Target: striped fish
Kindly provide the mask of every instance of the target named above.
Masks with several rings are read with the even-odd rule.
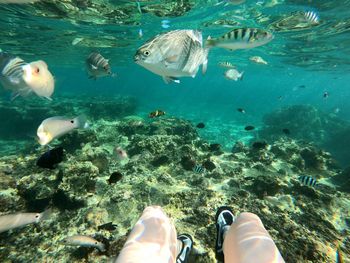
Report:
[[[193,169],[194,172],[197,173],[203,173],[205,170],[206,169],[202,166],[198,164],[196,164]]]
[[[219,61],[218,66],[225,68],[231,69],[236,68],[236,67],[229,62],[220,62]]]
[[[319,22],[319,17],[317,13],[312,11],[307,11],[309,12],[305,12],[304,15],[305,18],[309,23],[314,24],[318,24]]]
[[[313,178],[308,176],[303,175],[298,178],[301,183],[308,186],[313,187],[317,186],[317,180]]]
[[[257,47],[268,43],[274,38],[273,34],[269,32],[262,29],[254,28],[239,28],[231,31],[218,38],[214,39],[210,38],[206,41],[206,47],[218,47],[227,49],[231,50],[244,49],[248,49]]]
[[[0,53],[0,80],[4,81],[5,83],[5,80],[9,82],[14,84],[18,84],[23,81],[23,76],[24,72],[23,68],[27,63],[18,57],[15,57],[7,53],[1,52]]]
[[[89,76],[91,78],[98,79],[96,78],[106,76],[108,75],[112,75],[111,69],[109,64],[109,60],[105,59],[100,53],[94,52],[90,54],[86,60],[86,65]]]
[[[155,110],[157,111],[152,112],[149,114],[149,118],[153,118],[162,116],[166,114],[164,111],[160,110]]]
[[[135,63],[158,75],[162,76],[165,82],[168,83],[172,82],[179,83],[179,77],[195,77],[201,64],[202,66],[202,73],[206,73],[207,63],[208,49],[203,48],[202,32],[193,30],[175,30],[160,34],[149,40],[138,49],[134,57]]]

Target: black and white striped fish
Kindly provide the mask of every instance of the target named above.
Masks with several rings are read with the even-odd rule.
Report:
[[[314,24],[318,24],[319,22],[319,17],[317,13],[313,11],[307,11],[309,12],[305,12],[304,15],[305,18],[309,23]]]
[[[24,82],[23,77],[24,72],[23,68],[27,63],[18,57],[16,57],[4,52],[0,52],[0,80],[2,84],[3,84],[5,88],[10,89],[11,84],[18,84],[22,82]]]
[[[272,33],[269,32],[262,29],[254,28],[237,28],[225,34],[218,38],[213,39],[209,38],[206,42],[206,47],[219,47],[231,50],[244,49],[248,49],[264,45],[271,41],[274,37]]]
[[[203,48],[202,32],[195,30],[174,30],[161,34],[160,34],[149,40],[138,49],[134,57],[135,63],[136,63],[157,75],[161,75],[166,83],[174,82],[179,83],[179,77],[195,77],[201,64],[202,66],[202,73],[206,73],[207,63],[208,49]]]
[[[317,185],[317,180],[309,176],[304,175],[300,175],[302,176],[299,176],[298,180],[303,184],[311,187],[316,187]]]
[[[109,60],[104,58],[101,54],[96,52],[92,52],[88,57],[86,60],[86,63],[87,71],[91,79],[92,78],[96,79],[99,77],[107,76],[108,75],[112,75],[111,69],[109,64]]]
[[[197,173],[203,173],[205,170],[206,169],[202,166],[198,164],[196,164],[193,169],[194,172]]]

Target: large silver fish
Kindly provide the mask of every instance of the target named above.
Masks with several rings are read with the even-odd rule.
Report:
[[[104,244],[89,236],[81,235],[76,235],[68,237],[63,241],[66,243],[66,244],[74,246],[93,247],[97,248],[98,249],[102,252],[103,252],[106,250]]]
[[[239,28],[231,31],[218,38],[212,39],[208,39],[206,42],[206,47],[219,47],[231,50],[244,49],[248,49],[257,47],[268,43],[274,38],[273,34],[267,31],[261,29],[255,28]]]
[[[19,57],[16,57],[4,52],[0,52],[0,84],[6,89],[12,91],[12,98],[14,99],[19,96],[25,97],[33,93],[34,93],[40,97],[43,97],[51,100],[51,97],[54,91],[54,79],[48,68],[47,64],[43,61],[40,60],[29,63],[27,63]]]
[[[28,224],[37,223],[48,218],[50,212],[49,210],[41,213],[21,213],[4,215],[0,216],[0,233],[3,232],[16,228],[24,226]]]
[[[92,78],[97,79],[98,77],[109,76],[107,75],[112,75],[111,69],[109,64],[109,60],[104,58],[100,53],[94,52],[90,54],[86,60],[86,63],[87,71],[91,79]]]
[[[175,30],[166,33],[160,34],[148,41],[138,49],[134,57],[135,62],[143,67],[156,74],[162,76],[165,82],[168,83],[172,81],[179,83],[178,77],[195,77],[201,64],[203,74],[206,72],[207,64],[208,49],[203,48],[202,32],[194,30]]]
[[[68,118],[60,116],[52,117],[44,120],[38,128],[37,131],[38,140],[41,145],[46,145],[53,140],[58,138],[66,134],[75,129],[84,128],[88,128],[89,126],[85,117],[86,116],[82,115],[75,118]]]

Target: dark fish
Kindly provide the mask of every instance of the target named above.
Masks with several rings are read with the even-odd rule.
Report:
[[[252,144],[252,148],[258,150],[262,149],[266,149],[268,145],[268,143],[263,141],[257,141],[259,142],[255,142]]]
[[[98,230],[105,229],[103,230],[114,231],[116,229],[117,225],[115,224],[112,223],[114,222],[111,222],[98,226]]]
[[[111,177],[107,180],[109,184],[113,184],[121,180],[123,176],[120,172],[114,172],[109,176]]]
[[[165,112],[161,110],[157,110],[155,111],[150,113],[149,116],[151,118],[159,117],[165,115]]]
[[[244,114],[245,112],[246,111],[242,108],[238,108],[237,111]]]
[[[317,180],[313,178],[308,176],[303,175],[299,177],[299,181],[303,184],[308,186],[315,187],[317,184]]]
[[[197,173],[203,173],[205,170],[206,169],[202,166],[198,164],[196,164],[193,169],[194,172]]]
[[[205,127],[205,124],[201,122],[202,123],[198,123],[196,126],[196,127],[201,129]]]
[[[326,90],[323,95],[323,99],[324,97],[325,99],[329,97],[329,94]]]
[[[306,88],[306,86],[304,85],[299,85],[299,88]]]
[[[255,129],[255,127],[250,125],[249,125],[244,128],[246,131],[250,131]]]
[[[219,151],[221,147],[221,145],[217,143],[213,143],[215,144],[210,144],[209,146],[209,150],[212,151]]]
[[[37,161],[36,165],[43,168],[54,169],[56,164],[62,162],[64,155],[63,147],[58,147],[53,149],[52,149],[43,154]]]
[[[291,134],[290,133],[290,130],[286,128],[285,128],[281,130],[283,131],[282,132],[286,134],[287,135]]]

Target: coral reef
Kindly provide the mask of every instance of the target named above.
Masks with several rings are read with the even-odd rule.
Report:
[[[349,134],[350,127],[350,123],[339,118],[333,114],[327,114],[311,106],[305,105],[296,105],[282,108],[263,117],[264,124],[263,128],[259,131],[259,137],[271,142],[283,137],[289,137],[303,141],[312,142],[319,147],[328,151],[332,154],[333,157],[343,165],[347,165],[350,160],[350,154],[347,150],[350,146],[350,138]],[[304,155],[308,162],[314,162],[311,155],[316,154],[306,150],[305,149]],[[290,134],[283,133],[283,129],[288,129]]]
[[[106,262],[120,251],[130,230],[146,205],[161,205],[170,217],[174,219],[179,233],[186,232],[194,237],[196,250],[192,253],[190,263],[214,262],[215,227],[214,218],[217,207],[221,205],[230,205],[236,213],[248,210],[259,215],[277,244],[286,262],[334,262],[337,241],[342,240],[341,248],[345,255],[350,255],[350,242],[347,238],[350,219],[348,193],[333,183],[341,173],[329,154],[309,144],[300,144],[295,140],[283,138],[271,144],[263,143],[248,145],[237,143],[233,153],[222,151],[218,145],[210,144],[199,137],[195,128],[188,121],[172,118],[145,120],[136,116],[130,116],[117,121],[103,120],[95,121],[91,129],[70,134],[61,139],[61,144],[66,152],[66,159],[53,170],[36,167],[35,162],[42,152],[34,151],[25,155],[8,156],[0,158],[0,213],[4,214],[20,211],[42,211],[50,206],[53,210],[49,219],[40,223],[0,234],[0,258],[16,262],[26,262],[34,258],[38,261],[53,261],[58,258],[63,262]],[[61,242],[69,234],[84,234],[89,235],[106,244],[107,250],[104,254],[94,249],[67,247]],[[319,189],[303,185],[298,180],[299,174],[306,174],[319,180]],[[113,155],[113,149],[117,146],[123,147],[130,157],[126,160],[120,160]],[[205,173],[196,173],[191,170],[197,163],[206,168]],[[340,176],[347,176],[347,170]]]

